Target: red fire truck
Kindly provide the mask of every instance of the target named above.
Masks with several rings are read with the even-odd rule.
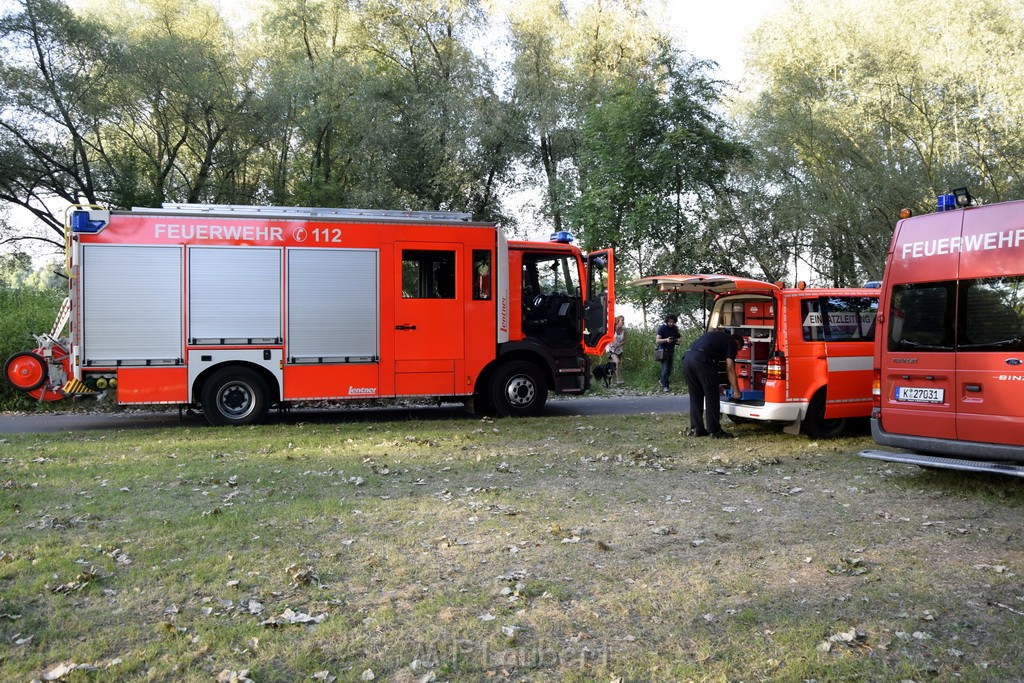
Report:
[[[756,421],[782,424],[788,433],[805,433],[814,438],[830,438],[844,434],[853,418],[867,418],[871,408],[872,350],[879,290],[875,288],[809,288],[801,284],[794,288],[746,278],[723,275],[661,275],[639,279],[629,284],[655,287],[664,292],[714,294],[707,328],[722,328],[740,332],[746,340],[735,361],[742,397],[722,399],[721,412],[736,422]]]
[[[589,389],[588,354],[601,354],[613,336],[614,261],[611,249],[583,255],[568,233],[556,233],[550,242],[508,241],[496,226],[472,221],[469,214],[185,204],[116,212],[93,206],[71,206],[66,233],[70,295],[51,333],[38,336],[36,349],[10,357],[3,371],[11,385],[43,401],[113,389],[120,404],[170,404],[199,407],[214,425],[244,425],[262,421],[270,406],[305,401],[421,397],[460,402],[501,415],[537,415],[550,392],[579,395]]]
[[[875,403],[871,421],[874,440],[881,445],[899,448],[906,451],[864,450],[863,457],[923,466],[1024,476],[1024,443],[1024,254],[1024,201],[976,206],[965,187],[939,197],[938,212],[911,218],[905,209],[904,218],[897,223],[886,261],[875,358]]]

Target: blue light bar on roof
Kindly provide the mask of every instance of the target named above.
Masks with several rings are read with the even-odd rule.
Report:
[[[551,234],[550,241],[554,242],[558,242],[568,244],[574,242],[574,237],[571,232],[567,231],[558,231]]]
[[[941,212],[945,211],[954,210],[957,208],[955,195],[951,193],[949,194],[937,195],[937,212]]]

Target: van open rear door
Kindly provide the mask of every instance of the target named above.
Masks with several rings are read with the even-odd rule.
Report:
[[[645,277],[629,282],[630,286],[645,286],[657,288],[660,292],[701,293],[719,294],[728,292],[755,293],[767,293],[780,290],[779,285],[753,279],[715,274],[699,274],[695,275],[662,275]]]

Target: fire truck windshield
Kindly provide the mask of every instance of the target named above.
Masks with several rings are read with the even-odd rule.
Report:
[[[528,253],[523,255],[522,291],[523,313],[523,331],[529,336],[540,338],[554,346],[574,345],[579,343],[582,310],[580,283],[576,259],[567,255],[554,255],[546,253]]]
[[[529,288],[529,292],[533,295],[531,299],[539,295],[545,296],[558,295],[573,298],[579,298],[580,292],[578,273],[575,260],[568,256],[553,256],[545,254],[526,254],[524,258],[524,272],[523,277],[524,289]]]

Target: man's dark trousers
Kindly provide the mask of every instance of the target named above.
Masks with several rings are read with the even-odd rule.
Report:
[[[721,431],[718,374],[717,365],[705,352],[698,350],[686,351],[683,361],[684,376],[688,385],[690,404],[689,408],[691,428],[698,433],[704,432],[713,433]]]

